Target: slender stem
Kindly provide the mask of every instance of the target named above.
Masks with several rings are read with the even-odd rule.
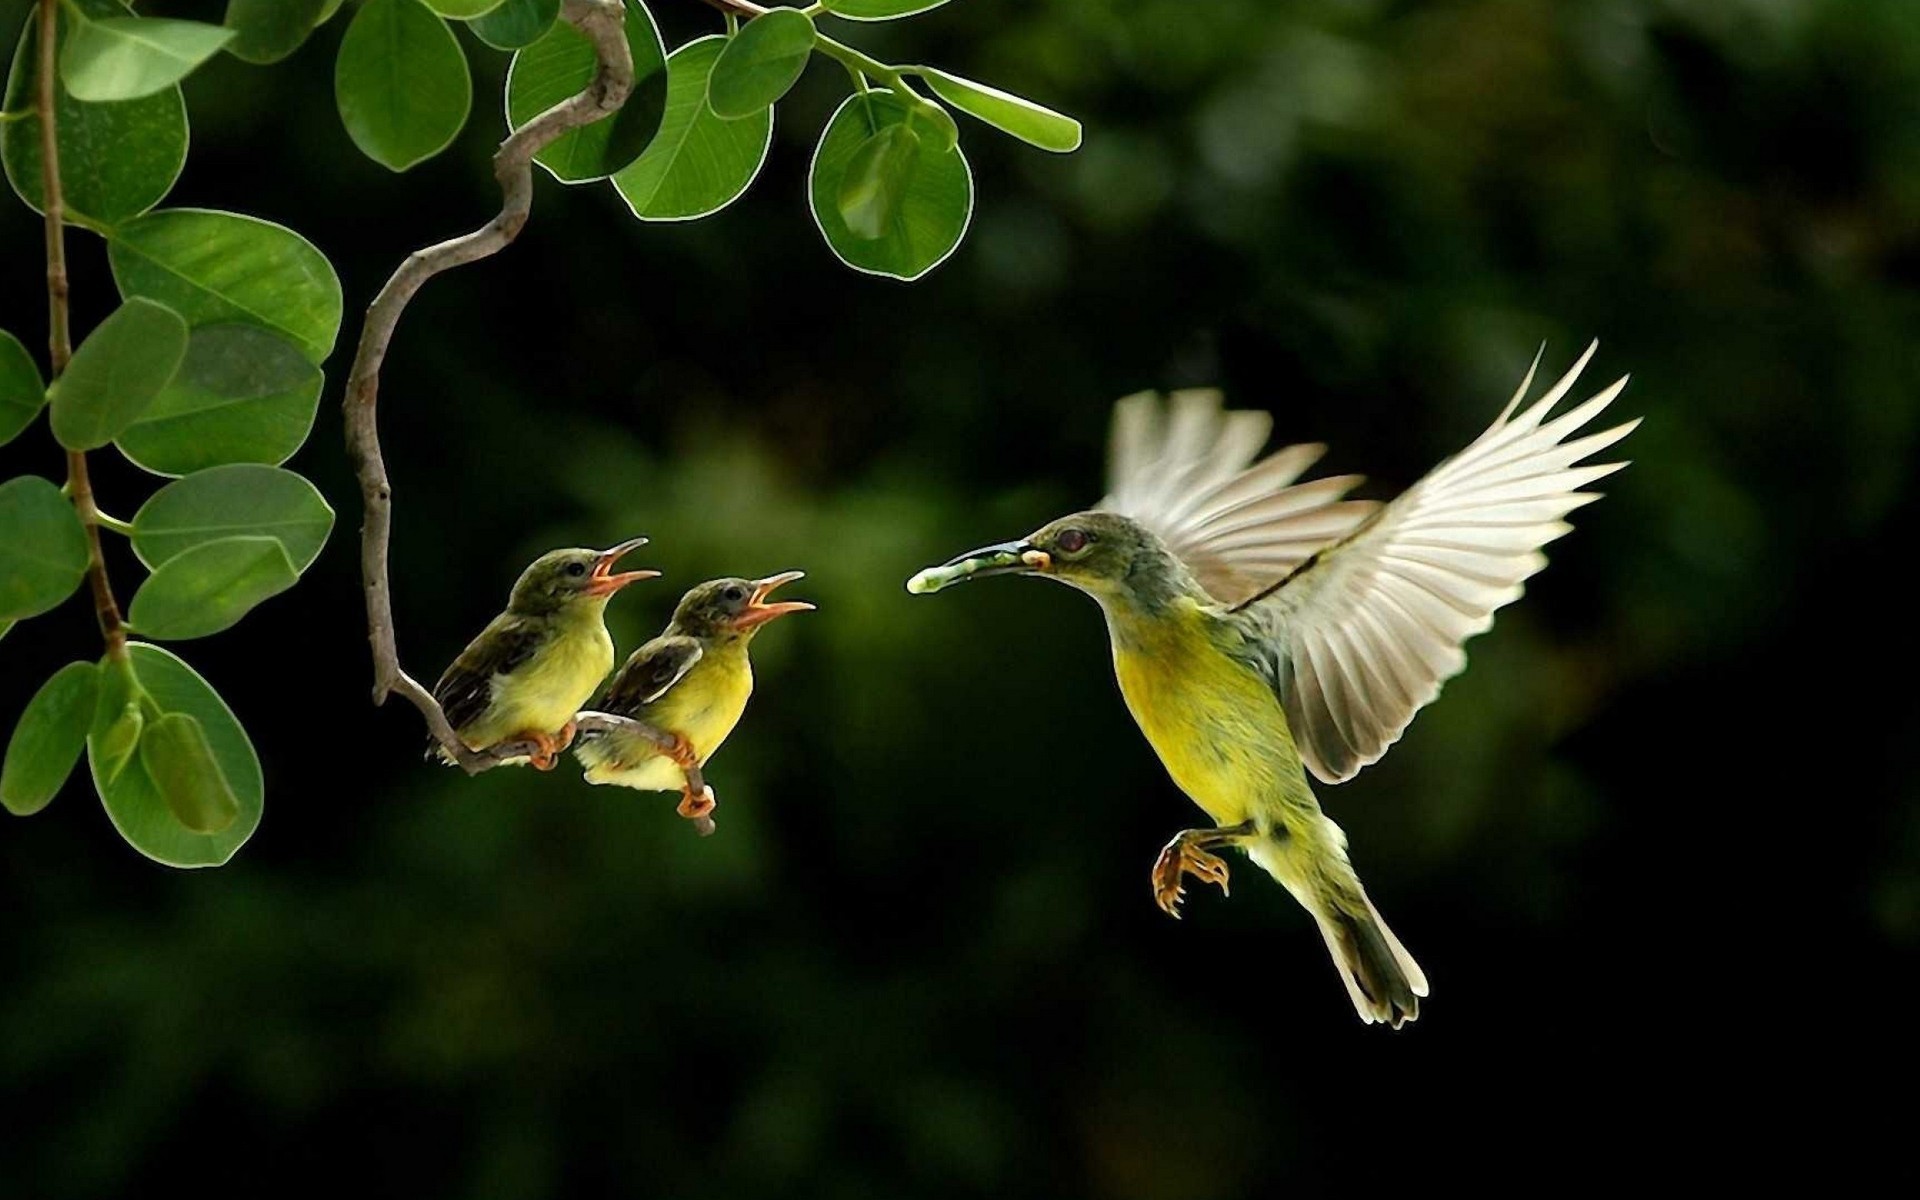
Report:
[[[52,379],[58,379],[72,358],[69,316],[69,286],[64,243],[65,211],[57,139],[57,36],[59,0],[40,0],[38,15],[38,51],[37,106],[40,116],[49,317],[49,353]],[[108,658],[123,662],[128,659],[127,632],[107,575],[100,528],[106,522],[95,503],[85,452],[68,450],[66,492],[84,528],[88,547],[87,577]]]
[[[361,485],[365,513],[362,531],[362,575],[375,676],[373,698],[379,704],[396,690],[420,710],[435,741],[469,774],[485,770],[516,754],[511,746],[476,752],[461,742],[432,693],[401,668],[397,650],[388,563],[391,532],[391,486],[380,447],[376,410],[380,372],[398,322],[410,300],[429,279],[444,271],[491,256],[509,244],[525,225],[531,211],[534,154],[568,131],[598,121],[624,105],[633,86],[633,66],[624,31],[622,0],[565,0],[561,18],[587,36],[596,47],[596,73],[581,92],[551,107],[513,132],[494,155],[494,173],[503,197],[500,211],[481,228],[411,254],[386,283],[367,311],[343,401],[347,447]]]
[[[98,508],[96,503],[95,510],[95,515],[100,526],[125,536],[131,537],[134,532],[134,525],[130,522],[113,516]]]

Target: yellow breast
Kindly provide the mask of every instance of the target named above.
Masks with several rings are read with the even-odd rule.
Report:
[[[613,667],[614,646],[597,612],[592,620],[567,625],[543,650],[511,674],[495,675],[491,684],[493,703],[486,730],[475,730],[471,733],[500,741],[528,731],[550,732],[561,728],[585,705]]]
[[[661,698],[636,715],[658,729],[684,736],[692,744],[699,762],[704,765],[735,728],[753,691],[753,677],[745,648],[712,650]],[[670,791],[682,788],[685,778],[679,767],[647,744],[626,737],[597,742],[580,751],[588,782],[623,786],[643,790]]]
[[[1221,825],[1240,823],[1289,789],[1300,765],[1278,699],[1259,673],[1226,653],[1207,629],[1208,617],[1195,605],[1170,615],[1114,627],[1114,657],[1117,677],[1126,705],[1176,784]]]

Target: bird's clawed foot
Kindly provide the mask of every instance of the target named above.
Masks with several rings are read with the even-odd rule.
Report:
[[[697,795],[689,786],[684,792],[676,810],[679,816],[691,820],[698,820],[708,817],[717,806],[717,801],[713,789],[704,784]]]
[[[1224,894],[1230,894],[1228,864],[1205,847],[1230,841],[1251,831],[1251,826],[1225,829],[1187,830],[1178,834],[1163,848],[1152,870],[1151,879],[1155,902],[1167,914],[1177,919],[1181,917],[1180,906],[1184,899],[1183,876],[1191,874],[1204,883],[1216,884]]]
[[[700,765],[698,755],[691,742],[684,734],[673,733],[671,745],[663,752],[684,771],[696,768]]]
[[[530,765],[541,771],[550,771],[555,768],[559,755],[567,749],[574,739],[577,727],[574,721],[570,720],[558,732],[527,731],[517,736],[516,740],[531,743],[535,748],[528,756]]]

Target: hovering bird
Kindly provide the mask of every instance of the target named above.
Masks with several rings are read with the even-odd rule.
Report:
[[[916,575],[906,585],[916,595],[992,574],[1035,574],[1091,594],[1105,612],[1121,695],[1172,778],[1215,824],[1178,833],[1161,852],[1150,877],[1157,904],[1178,918],[1184,874],[1228,890],[1228,866],[1212,849],[1236,845],[1313,914],[1361,1019],[1400,1025],[1415,1018],[1429,986],[1422,970],[1379,916],[1348,859],[1345,834],[1321,810],[1307,778],[1339,784],[1380,758],[1466,659],[1461,647],[1546,564],[1539,548],[1570,530],[1562,517],[1598,496],[1579,490],[1627,464],[1574,465],[1631,433],[1638,420],[1568,441],[1622,392],[1625,377],[1559,418],[1545,420],[1595,352],[1591,346],[1563,378],[1522,412],[1539,357],[1498,419],[1479,438],[1386,505],[1343,499],[1361,477],[1348,475],[1295,483],[1326,447],[1295,444],[1254,462],[1271,429],[1267,413],[1223,410],[1214,391],[1175,392],[1168,407],[1149,392],[1116,405],[1110,447],[1110,494],[1097,508],[1055,520],[1025,538],[976,550]]]
[[[665,750],[631,733],[607,732],[584,736],[573,749],[588,782],[655,791],[681,791],[678,814],[694,821],[706,818],[716,805],[710,786],[695,795],[686,776],[688,768],[703,766],[736,727],[754,687],[748,647],[756,633],[768,623],[787,614],[812,610],[816,606],[804,601],[768,601],[774,589],[805,577],[802,571],[787,571],[760,579],[724,578],[702,583],[684,594],[663,634],[638,647],[616,675],[599,707],[607,712],[638,720],[673,738],[673,749]]]
[[[574,736],[573,718],[612,669],[615,649],[604,623],[604,610],[612,595],[629,584],[660,575],[656,570],[612,571],[619,559],[648,541],[640,536],[605,550],[559,549],[541,556],[522,573],[512,590],[506,611],[493,619],[450,665],[432,691],[461,740],[472,750],[484,750],[502,742],[529,741],[539,747],[527,760],[539,770],[550,770]],[[436,742],[428,747],[428,756],[453,761]]]

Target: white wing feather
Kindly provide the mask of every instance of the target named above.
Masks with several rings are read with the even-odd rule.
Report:
[[[1110,448],[1110,493],[1099,507],[1131,518],[1154,532],[1189,568],[1210,596],[1228,606],[1240,604],[1287,576],[1316,551],[1351,532],[1379,507],[1373,502],[1342,500],[1362,478],[1348,474],[1297,485],[1293,482],[1325,452],[1324,444],[1292,444],[1254,463],[1271,432],[1271,416],[1261,411],[1224,411],[1218,391],[1188,390],[1173,393],[1165,405],[1155,392],[1136,393],[1116,403]]]
[[[1571,530],[1563,517],[1599,496],[1579,490],[1627,464],[1573,465],[1628,436],[1639,420],[1567,441],[1621,394],[1626,377],[1551,422],[1546,415],[1572,386],[1598,346],[1596,342],[1540,400],[1514,415],[1535,376],[1531,368],[1510,403],[1487,431],[1293,576],[1246,603],[1246,612],[1264,625],[1288,721],[1307,767],[1323,782],[1340,783],[1381,757],[1443,683],[1466,665],[1462,643],[1491,626],[1494,611],[1522,595],[1524,581],[1546,565],[1540,547]]]

